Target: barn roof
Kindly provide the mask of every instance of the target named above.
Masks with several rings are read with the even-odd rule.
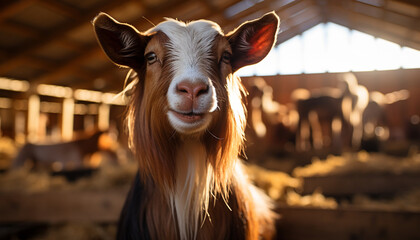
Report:
[[[158,23],[166,16],[186,21],[203,18],[215,21],[227,32],[246,20],[254,19],[269,11],[276,11],[281,19],[281,31],[278,37],[278,43],[283,42],[322,22],[332,22],[410,47],[420,50],[420,4],[418,0],[254,0],[85,0],[3,0],[0,4],[0,77],[25,80],[34,85],[43,83],[67,86],[74,88],[91,89],[103,91],[120,91],[127,70],[114,67],[102,52],[97,43],[92,30],[91,21],[99,12],[106,12],[120,21],[132,24],[140,30],[145,30],[151,27],[151,23]]]

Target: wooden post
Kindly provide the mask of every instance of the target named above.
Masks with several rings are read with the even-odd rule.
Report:
[[[99,106],[98,121],[98,128],[103,131],[108,129],[109,127],[110,109],[110,105],[108,104],[102,104]]]
[[[75,106],[74,99],[70,98],[65,98],[63,101],[62,123],[62,140],[63,140],[67,141],[72,139],[73,135],[74,115],[74,110]]]
[[[41,113],[39,119],[38,137],[39,142],[40,141],[44,141],[46,140],[47,132],[48,114],[46,113]]]
[[[39,120],[40,112],[40,99],[38,95],[31,95],[28,100],[28,119],[27,123],[28,131],[27,140],[30,142],[34,142],[38,141]]]
[[[14,123],[15,129],[14,127],[15,133],[15,141],[17,144],[21,144],[23,145],[25,141],[25,116],[24,112],[15,110],[15,125]]]
[[[91,115],[85,114],[84,117],[84,131],[88,131],[87,132],[94,130],[92,129],[95,129],[95,120],[93,116]]]

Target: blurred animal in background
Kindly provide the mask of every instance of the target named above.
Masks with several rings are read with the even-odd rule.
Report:
[[[345,73],[342,80],[348,87],[349,93],[343,99],[342,105],[343,115],[346,122],[350,124],[350,131],[351,139],[347,142],[349,150],[359,150],[363,134],[363,122],[362,118],[369,101],[369,93],[366,87],[358,83],[356,76],[352,73]]]
[[[50,144],[40,144],[26,143],[19,151],[12,164],[12,168],[17,168],[22,167],[27,164],[36,169],[44,169],[56,171],[81,169],[82,168],[95,168],[99,166],[101,162],[97,158],[93,159],[90,158],[93,154],[100,151],[106,153],[111,162],[117,162],[115,151],[117,142],[106,131],[97,131],[91,134],[86,133],[73,141]]]
[[[16,155],[17,151],[17,147],[15,143],[11,138],[4,136],[0,136],[0,172],[10,168],[13,159]]]
[[[292,92],[291,97],[295,103],[299,116],[296,138],[296,150],[322,149],[329,148],[336,153],[340,153],[346,149],[358,148],[362,137],[362,115],[367,105],[369,94],[365,86],[359,85],[355,76],[351,73],[346,73],[343,78],[338,80],[338,87],[326,87],[312,90],[302,89],[297,89]]]
[[[414,144],[413,153],[418,152],[420,152],[420,116],[416,114],[413,114],[407,122],[406,125],[406,133],[408,140],[412,142]]]
[[[261,158],[268,154],[278,154],[288,150],[293,149],[296,127],[298,119],[298,112],[289,106],[276,102],[273,98],[273,88],[265,82],[264,78],[252,78],[247,83],[247,89],[249,93],[248,98],[248,127],[246,133],[248,146],[247,147],[247,155],[250,160]]]
[[[305,151],[312,149],[320,149],[330,147],[332,143],[341,145],[342,143],[341,139],[337,139],[337,135],[344,133],[343,129],[346,129],[346,134],[349,134],[347,129],[348,123],[344,117],[342,107],[343,99],[347,93],[348,89],[343,90],[336,88],[323,88],[319,89],[315,89],[310,91],[305,89],[297,89],[292,92],[291,97],[295,103],[299,118],[296,134],[296,150]]]
[[[96,35],[102,48],[111,60],[118,65],[132,68],[137,74],[137,78],[131,81],[127,93],[131,93],[127,118],[130,145],[139,163],[139,171],[122,211],[117,235],[117,239],[268,239],[274,234],[274,216],[267,196],[249,182],[238,157],[243,149],[244,132],[246,121],[243,101],[245,91],[239,78],[232,73],[244,66],[259,62],[268,54],[275,42],[279,23],[278,17],[273,13],[266,14],[262,18],[245,23],[225,36],[217,24],[203,20],[186,23],[168,19],[142,34],[130,25],[118,22],[103,12],[97,16],[93,22]]]
[[[361,139],[362,147],[366,150],[374,151],[378,151],[380,147],[380,143],[385,141],[389,139],[391,134],[389,118],[387,115],[387,110],[392,105],[398,102],[408,99],[410,94],[408,90],[403,89],[385,94],[377,91],[370,92],[369,101],[365,110],[362,115],[363,129],[363,134]]]

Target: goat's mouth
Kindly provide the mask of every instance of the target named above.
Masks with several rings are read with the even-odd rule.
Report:
[[[210,123],[212,119],[211,114],[207,113],[202,113],[190,112],[186,113],[180,112],[173,110],[169,110],[168,115],[169,121],[172,126],[177,132],[188,135],[203,132],[207,128]]]
[[[196,113],[192,111],[187,113],[183,113],[172,110],[171,113],[180,120],[186,123],[194,123],[199,121],[203,119],[205,115],[206,114],[200,113]]]

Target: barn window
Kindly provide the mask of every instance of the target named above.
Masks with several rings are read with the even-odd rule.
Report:
[[[286,41],[279,45],[268,55],[266,59],[255,65],[246,67],[237,72],[241,76],[291,74],[312,73],[360,71],[389,70],[403,68],[420,68],[420,51],[407,47],[358,31],[354,30],[330,22],[328,23],[322,23]]]

